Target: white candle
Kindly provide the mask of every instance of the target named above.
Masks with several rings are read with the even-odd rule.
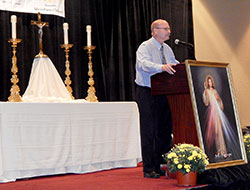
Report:
[[[68,44],[68,31],[69,27],[68,23],[64,23],[63,25],[64,35],[64,44]]]
[[[87,38],[87,46],[91,46],[91,26],[89,25],[86,26]]]
[[[16,27],[17,19],[16,15],[12,15],[11,17],[12,31],[12,38],[15,39],[16,39]]]

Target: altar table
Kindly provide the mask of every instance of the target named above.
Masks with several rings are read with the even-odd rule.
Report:
[[[139,114],[136,102],[109,102],[87,103],[20,103],[0,102],[0,182],[7,182],[29,177],[71,173],[84,173],[122,167],[136,167],[141,158],[139,123]]]

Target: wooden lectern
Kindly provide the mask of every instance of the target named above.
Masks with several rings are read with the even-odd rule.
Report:
[[[199,146],[196,127],[195,123],[194,116],[190,94],[185,64],[181,63],[174,67],[176,71],[175,75],[171,75],[166,72],[159,73],[151,77],[151,91],[152,95],[165,95],[168,100],[172,115],[173,123],[173,136],[174,134],[173,142],[174,144],[181,143],[190,143],[194,145]]]

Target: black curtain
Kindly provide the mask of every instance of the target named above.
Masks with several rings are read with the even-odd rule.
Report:
[[[86,97],[88,86],[88,57],[86,51],[82,48],[87,45],[86,25],[92,25],[92,44],[97,47],[93,52],[92,57],[96,94],[99,101],[127,101],[134,100],[135,96],[135,69],[136,51],[138,47],[142,42],[151,37],[150,26],[153,20],[160,18],[167,20],[171,27],[171,38],[167,42],[172,48],[178,60],[182,62],[186,59],[194,59],[194,51],[188,47],[174,44],[174,39],[178,39],[192,43],[194,42],[193,35],[192,10],[191,0],[180,0],[176,1],[170,0],[86,0],[82,1],[76,0],[66,0],[65,5],[65,18],[52,15],[42,15],[42,21],[49,22],[49,27],[43,27],[43,45],[44,51],[53,62],[63,80],[65,79],[65,56],[64,51],[60,46],[63,42],[63,22],[69,22],[69,42],[74,45],[69,54],[70,65],[73,94],[77,99]],[[11,82],[11,61],[12,53],[11,44],[7,43],[11,35],[11,29],[10,18],[13,14],[17,15],[17,35],[22,41],[17,48],[17,59],[20,94],[22,95],[27,87],[34,57],[39,52],[38,35],[38,29],[30,24],[31,20],[37,20],[37,14],[0,11],[0,42],[1,46],[0,55],[0,100],[5,102],[10,94]]]

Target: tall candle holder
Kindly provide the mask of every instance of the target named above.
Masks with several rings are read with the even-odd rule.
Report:
[[[66,68],[65,73],[66,77],[64,81],[65,84],[68,91],[69,92],[72,99],[75,99],[73,95],[72,94],[73,91],[72,90],[71,86],[70,86],[72,82],[70,78],[71,73],[70,69],[69,54],[70,48],[74,47],[73,46],[73,44],[61,44],[61,46],[59,47],[64,48],[66,61],[65,62],[65,66]]]
[[[94,87],[94,81],[93,77],[94,73],[92,67],[92,51],[97,47],[93,46],[86,46],[85,45],[84,50],[87,50],[88,58],[89,58],[88,67],[89,71],[88,72],[89,79],[88,81],[89,87],[87,93],[88,91],[88,94],[86,98],[87,101],[92,102],[98,102],[98,100],[95,94],[96,91]]]
[[[19,86],[17,84],[19,81],[17,73],[18,72],[17,61],[16,52],[17,44],[21,42],[23,40],[15,38],[11,38],[7,41],[12,44],[12,46],[11,44],[13,54],[12,59],[12,66],[11,70],[12,74],[11,83],[12,81],[12,86],[10,90],[10,96],[8,97],[8,101],[11,102],[22,102],[22,100],[20,94],[19,95],[20,90]]]

